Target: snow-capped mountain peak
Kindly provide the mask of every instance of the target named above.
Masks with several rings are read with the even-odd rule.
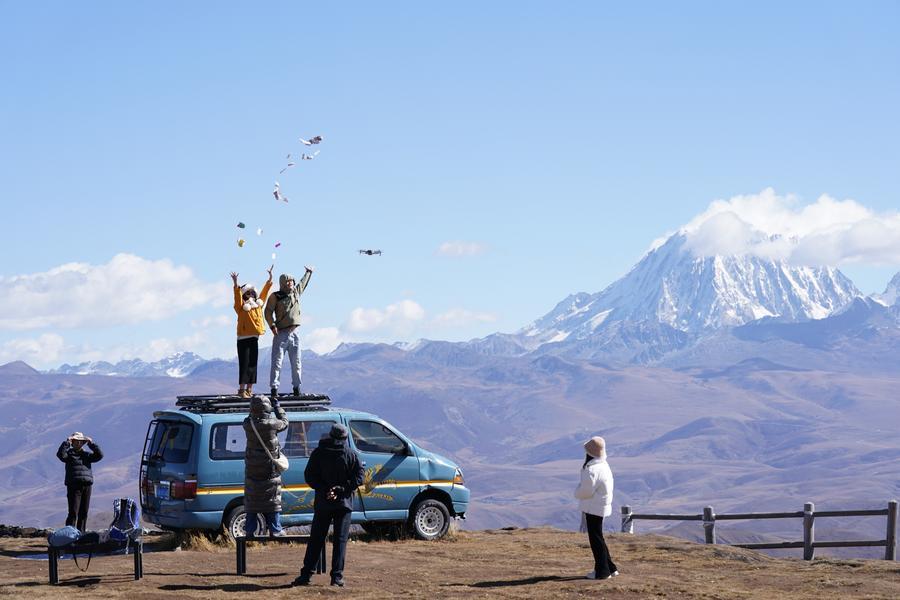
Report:
[[[900,272],[897,272],[888,284],[883,294],[872,296],[876,301],[888,307],[900,304]]]
[[[792,266],[781,260],[768,259],[748,254],[697,256],[688,245],[688,235],[680,231],[646,254],[626,275],[596,294],[577,293],[560,302],[553,310],[520,331],[519,337],[530,349],[551,342],[570,342],[594,337],[608,330],[636,326],[665,329],[668,344],[672,334],[696,336],[722,328],[739,326],[764,317],[774,317],[788,322],[825,318],[861,295],[852,282],[836,269],[829,267]],[[644,329],[639,336],[651,335]]]
[[[140,359],[121,360],[115,364],[104,361],[95,361],[85,362],[75,365],[64,364],[58,368],[50,371],[50,373],[92,375],[125,376],[154,376],[185,377],[197,367],[207,361],[198,355],[191,352],[180,352],[154,362],[146,362]]]

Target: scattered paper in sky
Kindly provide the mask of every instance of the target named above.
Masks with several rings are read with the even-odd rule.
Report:
[[[312,154],[304,154],[306,153],[301,154],[301,160],[311,160],[315,158],[320,152],[321,151],[317,151]]]
[[[282,195],[280,189],[280,184],[276,180],[274,189],[273,194],[276,200],[285,202],[286,203],[288,202],[288,198]]]
[[[245,224],[243,222],[239,222],[237,225],[237,227],[242,229],[245,228]]]
[[[295,164],[294,162],[289,162],[280,172],[280,174],[284,173],[286,170],[296,165]],[[304,156],[303,154],[304,160],[306,155],[304,154]]]
[[[302,138],[301,137],[299,141],[303,144],[307,146],[318,144],[323,141],[323,136],[318,135],[307,140]]]
[[[263,233],[263,229],[264,228],[260,227],[258,229],[257,227],[257,232],[256,232],[258,236],[261,236]]]
[[[276,248],[280,247],[281,243],[280,241],[278,242],[276,242],[274,246]]]
[[[237,241],[237,243],[239,247],[243,247],[245,244],[246,243],[244,239],[243,238],[239,238]]]

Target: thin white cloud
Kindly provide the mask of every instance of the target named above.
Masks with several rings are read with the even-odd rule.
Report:
[[[236,322],[236,318],[224,315],[218,315],[216,316],[209,316],[198,319],[191,320],[190,325],[197,329],[207,329],[215,327],[224,327]]]
[[[455,308],[436,315],[432,321],[436,327],[454,327],[465,326],[478,323],[496,322],[497,316],[491,313],[479,312],[472,311],[460,308]]]
[[[419,322],[425,318],[425,310],[413,300],[405,299],[388,306],[384,309],[370,308],[355,308],[351,313],[349,318],[342,328],[351,333],[377,333],[400,336],[408,335],[409,331]]]
[[[304,345],[319,354],[324,354],[330,352],[336,348],[342,343],[350,340],[336,327],[326,327],[312,330],[304,339]]]
[[[65,347],[65,342],[62,336],[55,334],[44,334],[34,338],[19,338],[6,341],[0,345],[0,364],[21,360],[32,366],[42,366],[58,364]]]
[[[25,330],[47,328],[101,327],[161,320],[202,305],[221,305],[229,301],[227,290],[222,284],[209,284],[198,279],[189,267],[175,265],[169,259],[151,260],[130,254],[117,254],[107,264],[68,263],[40,273],[0,277],[0,284],[6,292],[0,297],[0,330]]]
[[[330,352],[344,342],[385,342],[408,341],[421,337],[439,336],[451,330],[457,330],[464,327],[497,321],[497,317],[490,313],[474,311],[460,308],[453,308],[432,317],[428,316],[426,310],[415,301],[404,299],[383,308],[355,308],[339,327],[324,327],[315,329],[304,336],[304,345],[321,354]]]
[[[488,247],[485,243],[470,241],[448,241],[441,244],[436,251],[436,255],[447,257],[470,257],[483,254],[488,251]]]
[[[803,205],[794,195],[779,196],[770,187],[758,194],[736,196],[728,200],[717,200],[680,230],[687,235],[687,247],[696,255],[703,256],[733,254],[747,254],[799,264],[836,266],[849,263],[883,264],[900,264],[900,212],[878,213],[851,199],[837,200],[827,195],[820,196],[815,202]]]

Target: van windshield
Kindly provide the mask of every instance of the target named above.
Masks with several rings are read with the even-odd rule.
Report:
[[[188,461],[194,425],[178,421],[170,421],[160,420],[156,426],[150,448],[149,456],[150,460],[160,460],[176,463],[184,463]]]

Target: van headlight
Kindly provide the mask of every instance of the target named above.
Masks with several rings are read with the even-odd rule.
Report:
[[[453,484],[458,485],[464,485],[464,480],[462,471],[459,467],[458,469],[457,467],[455,475],[453,479]]]

